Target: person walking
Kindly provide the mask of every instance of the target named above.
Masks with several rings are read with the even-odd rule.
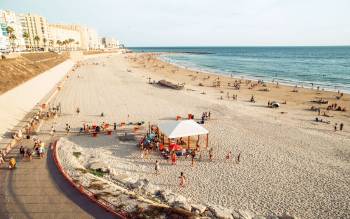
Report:
[[[344,127],[344,125],[345,124],[341,123],[340,124],[339,130],[342,131]]]
[[[194,167],[194,161],[196,154],[195,150],[192,150],[191,155],[191,159],[192,167]]]
[[[240,151],[237,157],[237,164],[239,164],[240,163],[241,153]]]
[[[155,165],[155,174],[158,175],[159,173],[160,168],[159,163],[159,162],[160,161],[156,160]]]
[[[16,161],[14,157],[12,157],[9,161],[9,169],[13,169],[16,168]]]
[[[213,159],[213,148],[210,148],[209,151],[209,160],[212,161]]]
[[[172,164],[172,165],[176,165],[177,157],[176,153],[174,151],[171,156]]]
[[[22,160],[24,158],[25,154],[25,149],[23,145],[21,145],[19,151],[22,156]]]
[[[179,182],[180,187],[185,187],[186,181],[186,177],[185,177],[183,172],[181,172],[180,175],[179,180],[180,178],[180,184]]]
[[[337,131],[337,123],[335,123],[334,127],[334,131]]]
[[[2,163],[6,163],[5,162],[3,151],[0,151],[0,166]]]
[[[50,134],[52,138],[55,132],[55,129],[53,125],[51,127]]]
[[[27,147],[26,153],[28,157],[29,161],[33,160],[32,159],[33,152],[32,149],[28,148]]]

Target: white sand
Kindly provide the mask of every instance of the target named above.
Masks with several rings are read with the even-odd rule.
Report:
[[[155,154],[146,160],[140,160],[140,154],[134,145],[120,145],[115,137],[108,136],[96,138],[86,137],[71,138],[75,143],[84,147],[92,147],[96,149],[83,151],[108,163],[111,168],[118,172],[125,172],[136,177],[146,177],[156,185],[166,188],[190,198],[196,202],[217,204],[232,209],[247,209],[260,214],[281,214],[285,212],[303,218],[350,218],[350,136],[348,132],[332,132],[319,129],[302,114],[295,112],[282,115],[276,111],[267,108],[257,107],[244,101],[226,101],[218,100],[218,91],[210,88],[200,88],[206,91],[207,95],[201,95],[199,91],[176,91],[157,87],[146,83],[149,74],[142,69],[133,69],[120,54],[107,58],[95,58],[97,62],[106,64],[82,66],[70,79],[55,100],[56,103],[61,102],[64,115],[56,119],[56,130],[63,130],[66,122],[76,129],[84,122],[145,121],[157,122],[163,119],[173,119],[177,115],[185,115],[192,113],[199,117],[203,111],[212,111],[213,119],[204,125],[210,132],[210,147],[214,148],[214,162],[208,162],[206,153],[202,162],[197,162],[193,169],[190,165],[190,161],[180,161],[176,167],[161,159],[161,174],[157,176],[154,172],[154,160],[160,158]],[[238,150],[242,152],[241,162],[238,166],[232,162],[225,162],[224,157],[230,149],[236,157]],[[178,186],[178,176],[182,170],[189,180],[187,187],[180,190]],[[81,113],[76,115],[76,107],[80,107]],[[105,117],[97,116],[104,111]],[[127,67],[133,72],[126,72]]]

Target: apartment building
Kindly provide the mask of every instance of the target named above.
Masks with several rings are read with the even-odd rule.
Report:
[[[28,13],[30,14],[21,14],[20,17],[21,24],[23,29],[23,33],[27,33],[29,38],[25,38],[25,42],[27,47],[31,48],[42,49],[47,49],[48,45],[48,24],[46,18],[43,17],[38,15],[32,14]]]
[[[104,48],[108,49],[119,48],[119,41],[114,38],[110,37],[103,37],[102,39],[102,43],[104,47]]]
[[[56,50],[60,48],[65,47],[65,49],[74,50],[80,49],[81,47],[81,32],[72,28],[68,28],[67,25],[52,24],[48,24],[48,31],[49,47]],[[60,43],[65,43],[61,46]]]
[[[12,49],[17,50],[24,50],[25,48],[25,41],[23,37],[23,32],[19,16],[17,16],[15,12],[8,10],[0,10],[0,23],[2,31],[2,35],[0,40],[2,45],[6,45]],[[14,31],[12,33],[8,33],[7,29],[10,28]],[[15,38],[10,39],[10,35],[11,35]],[[3,42],[7,41],[7,43]]]

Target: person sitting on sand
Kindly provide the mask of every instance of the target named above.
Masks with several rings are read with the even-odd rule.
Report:
[[[186,179],[186,177],[185,177],[183,172],[181,172],[180,175],[179,180],[180,178],[180,184],[179,182],[180,187],[185,187]]]
[[[78,115],[80,113],[80,109],[81,108],[77,107],[76,112]]]
[[[226,156],[226,160],[230,160],[232,157],[232,152],[230,150]]]

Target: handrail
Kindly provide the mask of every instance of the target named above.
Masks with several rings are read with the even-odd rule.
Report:
[[[119,211],[119,212],[114,209],[115,205],[106,200],[102,198],[96,199],[95,197],[95,193],[86,188],[82,185],[78,183],[73,182],[72,178],[63,170],[62,166],[58,160],[57,155],[57,140],[53,143],[52,152],[52,157],[58,169],[67,181],[76,189],[83,195],[100,206],[102,208],[118,217],[123,219],[127,219],[127,212],[123,211]]]

